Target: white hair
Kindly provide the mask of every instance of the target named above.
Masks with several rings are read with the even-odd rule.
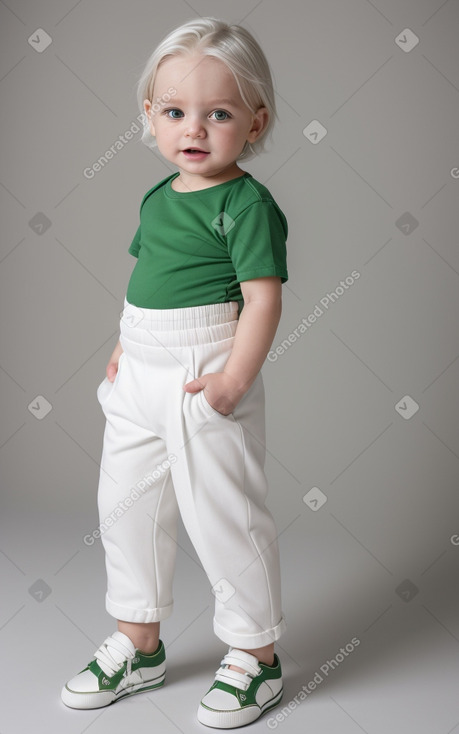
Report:
[[[230,25],[223,21],[212,17],[206,17],[189,21],[169,33],[159,44],[148,60],[137,85],[137,99],[140,110],[143,114],[143,130],[141,141],[150,148],[156,147],[155,137],[151,135],[143,103],[146,98],[153,103],[153,90],[158,67],[166,57],[189,54],[197,52],[214,57],[224,62],[233,74],[244,102],[253,114],[261,107],[266,107],[268,111],[268,123],[259,138],[253,143],[246,142],[239,158],[249,158],[264,151],[264,138],[271,133],[277,116],[272,78],[269,66],[262,49],[249,31],[238,25]]]

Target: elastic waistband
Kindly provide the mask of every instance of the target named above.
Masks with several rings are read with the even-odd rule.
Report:
[[[120,324],[121,335],[129,341],[151,346],[190,346],[223,340],[234,336],[237,326],[239,311],[239,303],[234,301],[189,307],[169,309],[155,309],[141,308],[129,303],[125,297]]]
[[[154,309],[140,308],[128,303],[125,297],[122,318],[132,326],[156,331],[161,330],[167,331],[210,326],[230,322],[238,319],[239,303],[235,301],[190,307],[167,309]]]

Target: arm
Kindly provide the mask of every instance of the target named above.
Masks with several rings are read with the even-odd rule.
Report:
[[[236,405],[251,386],[263,364],[273,341],[281,315],[282,307],[282,286],[280,277],[272,276],[241,282],[241,289],[244,299],[244,307],[239,319],[232,351],[223,372],[204,375],[184,385],[185,391],[196,392],[205,389],[207,398],[214,409],[225,415],[233,411]]]
[[[282,312],[282,289],[280,277],[273,276],[242,282],[241,289],[244,299],[244,307],[240,316],[233,349],[224,369],[224,373],[232,377],[241,396],[248,390],[255,379],[263,364],[274,339]]]

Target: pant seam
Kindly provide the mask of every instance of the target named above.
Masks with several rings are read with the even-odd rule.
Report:
[[[167,475],[163,481],[155,513],[155,517],[153,519],[154,526],[153,535],[153,551],[155,571],[155,587],[156,597],[157,603],[159,600],[158,575],[158,555],[156,551],[156,543],[157,527],[159,526],[164,530],[159,524],[156,519],[158,515],[162,500],[163,500],[165,490],[167,483]]]
[[[269,575],[267,571],[266,564],[250,529],[251,525],[251,519],[250,502],[246,490],[246,475],[245,466],[246,446],[243,427],[240,421],[236,419],[236,422],[239,428],[241,434],[244,458],[243,467],[244,465],[243,491],[247,506],[248,529],[248,534],[259,558],[262,564],[264,573],[265,581],[269,600],[270,610],[271,628],[273,625],[273,614],[272,591],[269,582]]]

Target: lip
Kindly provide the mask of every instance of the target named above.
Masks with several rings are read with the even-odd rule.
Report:
[[[182,150],[182,154],[189,160],[200,161],[205,159],[209,153],[209,152],[196,148],[191,148],[191,149],[199,151],[200,152],[192,153],[188,152],[187,153],[188,149]]]

